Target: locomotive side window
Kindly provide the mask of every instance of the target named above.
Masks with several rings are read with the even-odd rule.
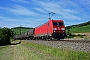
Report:
[[[63,26],[64,25],[63,22],[53,22],[53,25],[56,26]]]

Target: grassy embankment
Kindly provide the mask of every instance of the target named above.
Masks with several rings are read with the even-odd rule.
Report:
[[[71,33],[83,33],[90,32],[90,21],[89,21],[87,22],[86,22],[74,25],[68,26],[66,27],[67,31],[69,29]]]
[[[78,27],[80,26],[71,26],[69,30],[68,29],[66,30],[67,34],[69,33],[70,34],[71,33],[72,34],[71,37],[84,38],[86,39],[84,40],[90,40],[90,24],[88,25]]]
[[[89,32],[90,34],[90,25],[85,25],[87,26],[77,27],[70,29],[70,32],[73,33],[85,33]]]
[[[83,52],[77,52],[69,50],[61,49],[50,47],[43,45],[33,43],[24,41],[22,41],[22,43],[17,45],[3,46],[5,48],[0,47],[0,59],[3,60],[90,60],[90,52],[87,53]]]

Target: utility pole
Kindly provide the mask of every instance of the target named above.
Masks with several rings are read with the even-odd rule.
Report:
[[[21,28],[24,26],[28,26],[26,25],[20,25],[20,36],[22,31]]]
[[[20,25],[20,36],[21,34],[21,26],[23,25]]]
[[[21,34],[21,26],[23,25],[20,25],[20,36]],[[20,45],[21,41],[21,39],[19,42]],[[21,38],[22,40],[22,35]]]
[[[56,14],[53,12],[47,13],[49,14],[49,18],[51,21],[51,16],[52,18],[53,14]]]

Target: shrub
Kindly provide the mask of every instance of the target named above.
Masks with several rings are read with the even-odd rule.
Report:
[[[10,36],[11,38],[14,34],[12,33],[14,32],[10,30],[12,29],[7,28],[3,27],[5,28],[0,28],[0,45],[3,45],[10,44]]]
[[[69,29],[67,32],[67,36],[68,38],[72,38],[76,36],[76,35],[71,33]]]

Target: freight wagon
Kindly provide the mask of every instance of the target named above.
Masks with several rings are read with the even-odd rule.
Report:
[[[30,40],[28,39],[33,39],[34,37],[34,28],[30,29],[29,31],[22,34],[21,35],[21,39],[26,40],[24,39]]]

